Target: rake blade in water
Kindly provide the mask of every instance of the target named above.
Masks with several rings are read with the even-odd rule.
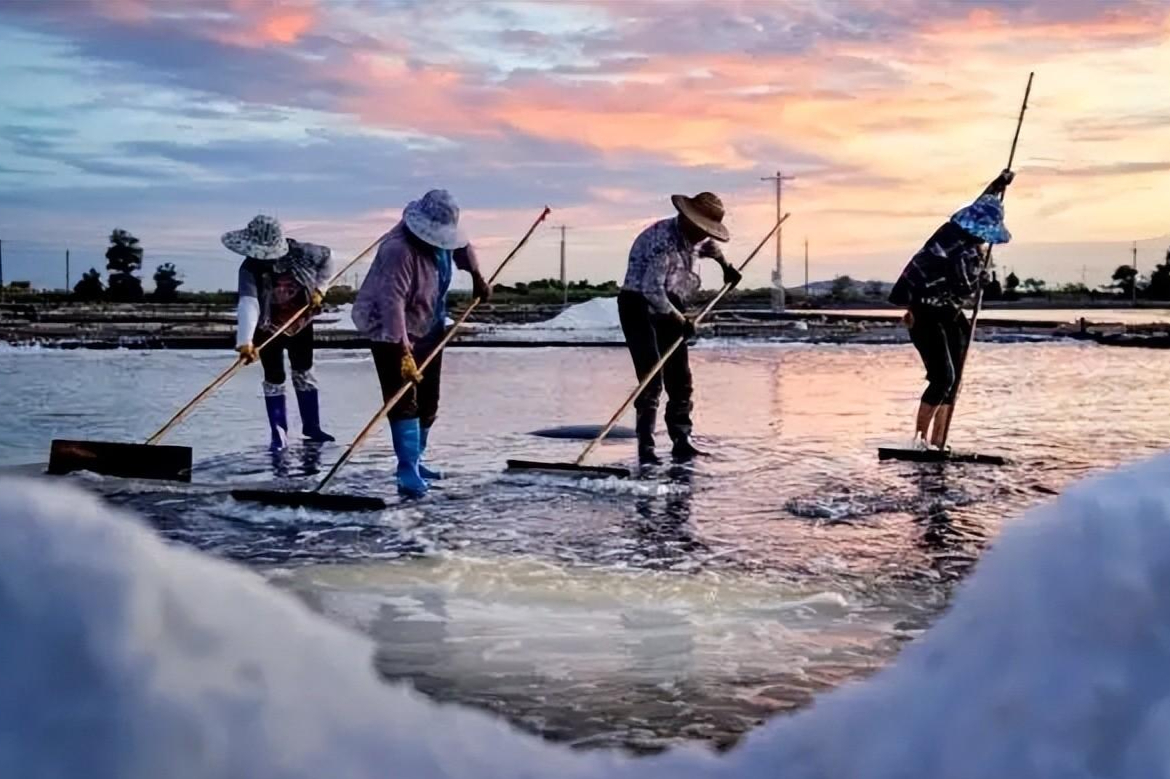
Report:
[[[87,471],[116,477],[191,482],[192,451],[190,447],[122,443],[113,442],[54,439],[51,443],[50,459],[47,470],[49,474],[60,475],[76,471]]]
[[[237,489],[231,491],[232,497],[238,501],[255,502],[271,506],[291,507],[298,508],[302,507],[320,510],[345,512],[383,510],[388,506],[383,499],[371,496],[362,496],[338,494],[331,494],[309,491],[280,491],[253,489]]]
[[[507,460],[507,471],[545,471],[566,474],[575,474],[583,477],[602,478],[612,477],[623,478],[629,478],[631,474],[630,470],[624,467],[604,466],[589,466],[570,463],[555,463],[519,460]]]
[[[964,452],[893,448],[879,448],[878,453],[880,460],[896,460],[931,463],[951,462],[990,465],[1005,465],[1009,462],[1001,456]]]

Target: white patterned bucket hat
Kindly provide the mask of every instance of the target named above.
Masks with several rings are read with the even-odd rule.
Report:
[[[245,229],[225,233],[221,239],[224,246],[233,252],[248,257],[264,260],[275,260],[285,256],[289,250],[288,241],[284,236],[281,224],[276,218],[264,215],[258,215],[251,220]]]
[[[453,250],[466,247],[469,241],[463,230],[458,225],[460,210],[452,195],[445,190],[431,190],[420,199],[409,203],[403,211],[403,220],[411,233],[426,243],[441,249]]]

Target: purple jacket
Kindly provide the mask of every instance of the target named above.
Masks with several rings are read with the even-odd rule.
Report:
[[[382,240],[369,272],[362,284],[352,309],[352,319],[359,332],[371,340],[409,345],[432,331],[439,280],[438,267],[428,247],[409,235],[400,221]],[[455,267],[470,273],[479,273],[478,260],[474,248],[470,245],[453,253]]]

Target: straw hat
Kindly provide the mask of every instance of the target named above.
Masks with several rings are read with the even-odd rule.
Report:
[[[264,215],[258,215],[251,220],[245,229],[225,233],[221,239],[224,246],[233,252],[248,257],[264,260],[275,260],[285,256],[289,251],[288,240],[284,237],[281,224],[276,218]]]
[[[676,209],[688,220],[712,238],[725,242],[729,240],[729,232],[722,222],[725,213],[723,205],[719,197],[709,192],[702,192],[692,198],[684,195],[672,195],[671,200]]]
[[[437,248],[451,250],[463,248],[470,242],[458,225],[460,210],[452,195],[445,190],[430,190],[419,200],[413,201],[406,206],[403,213],[403,220],[410,232],[423,241]]]

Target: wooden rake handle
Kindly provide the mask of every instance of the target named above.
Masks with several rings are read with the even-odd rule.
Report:
[[[235,362],[222,372],[205,387],[190,401],[177,412],[156,432],[144,442],[149,445],[157,444],[166,434],[183,420],[198,404],[226,382],[239,370],[247,364],[241,355]],[[304,314],[310,310],[311,305],[306,305],[293,314],[275,331],[257,347],[257,352],[261,351],[283,333]],[[332,276],[327,284],[330,286],[356,264],[362,260],[380,244],[383,239],[379,238]]]
[[[405,382],[394,395],[387,399],[361,430],[318,485],[312,491],[318,494],[329,484],[341,467],[347,463],[381,421],[414,386],[412,382]],[[474,310],[483,300],[476,296],[453,325],[418,367],[419,373],[423,372],[455,336],[460,327],[464,325]],[[552,211],[547,205],[540,215],[508,255],[503,259],[487,282],[489,286],[494,283],[504,269],[525,245],[539,226]]]
[[[673,354],[685,342],[685,336],[677,339],[663,354],[652,368],[613,415],[601,431],[586,447],[575,461],[574,465],[580,466],[588,456],[612,430],[634,401],[662,369]],[[790,215],[785,213],[737,269],[742,272]],[[733,286],[725,282],[720,290],[695,318],[694,323],[697,327]]]
[[[963,353],[960,363],[951,414],[947,416],[943,432],[943,447],[945,448],[954,414],[954,408],[963,385],[963,379],[969,356],[974,346],[976,329],[981,312],[984,294],[982,283],[980,281],[976,294],[967,346]],[[1012,168],[1025,113],[1027,109],[1034,76],[1034,72],[1030,72],[1012,143],[1007,166],[1008,171]],[[992,251],[990,246],[987,256],[982,266],[981,271],[990,265],[992,260]]]

